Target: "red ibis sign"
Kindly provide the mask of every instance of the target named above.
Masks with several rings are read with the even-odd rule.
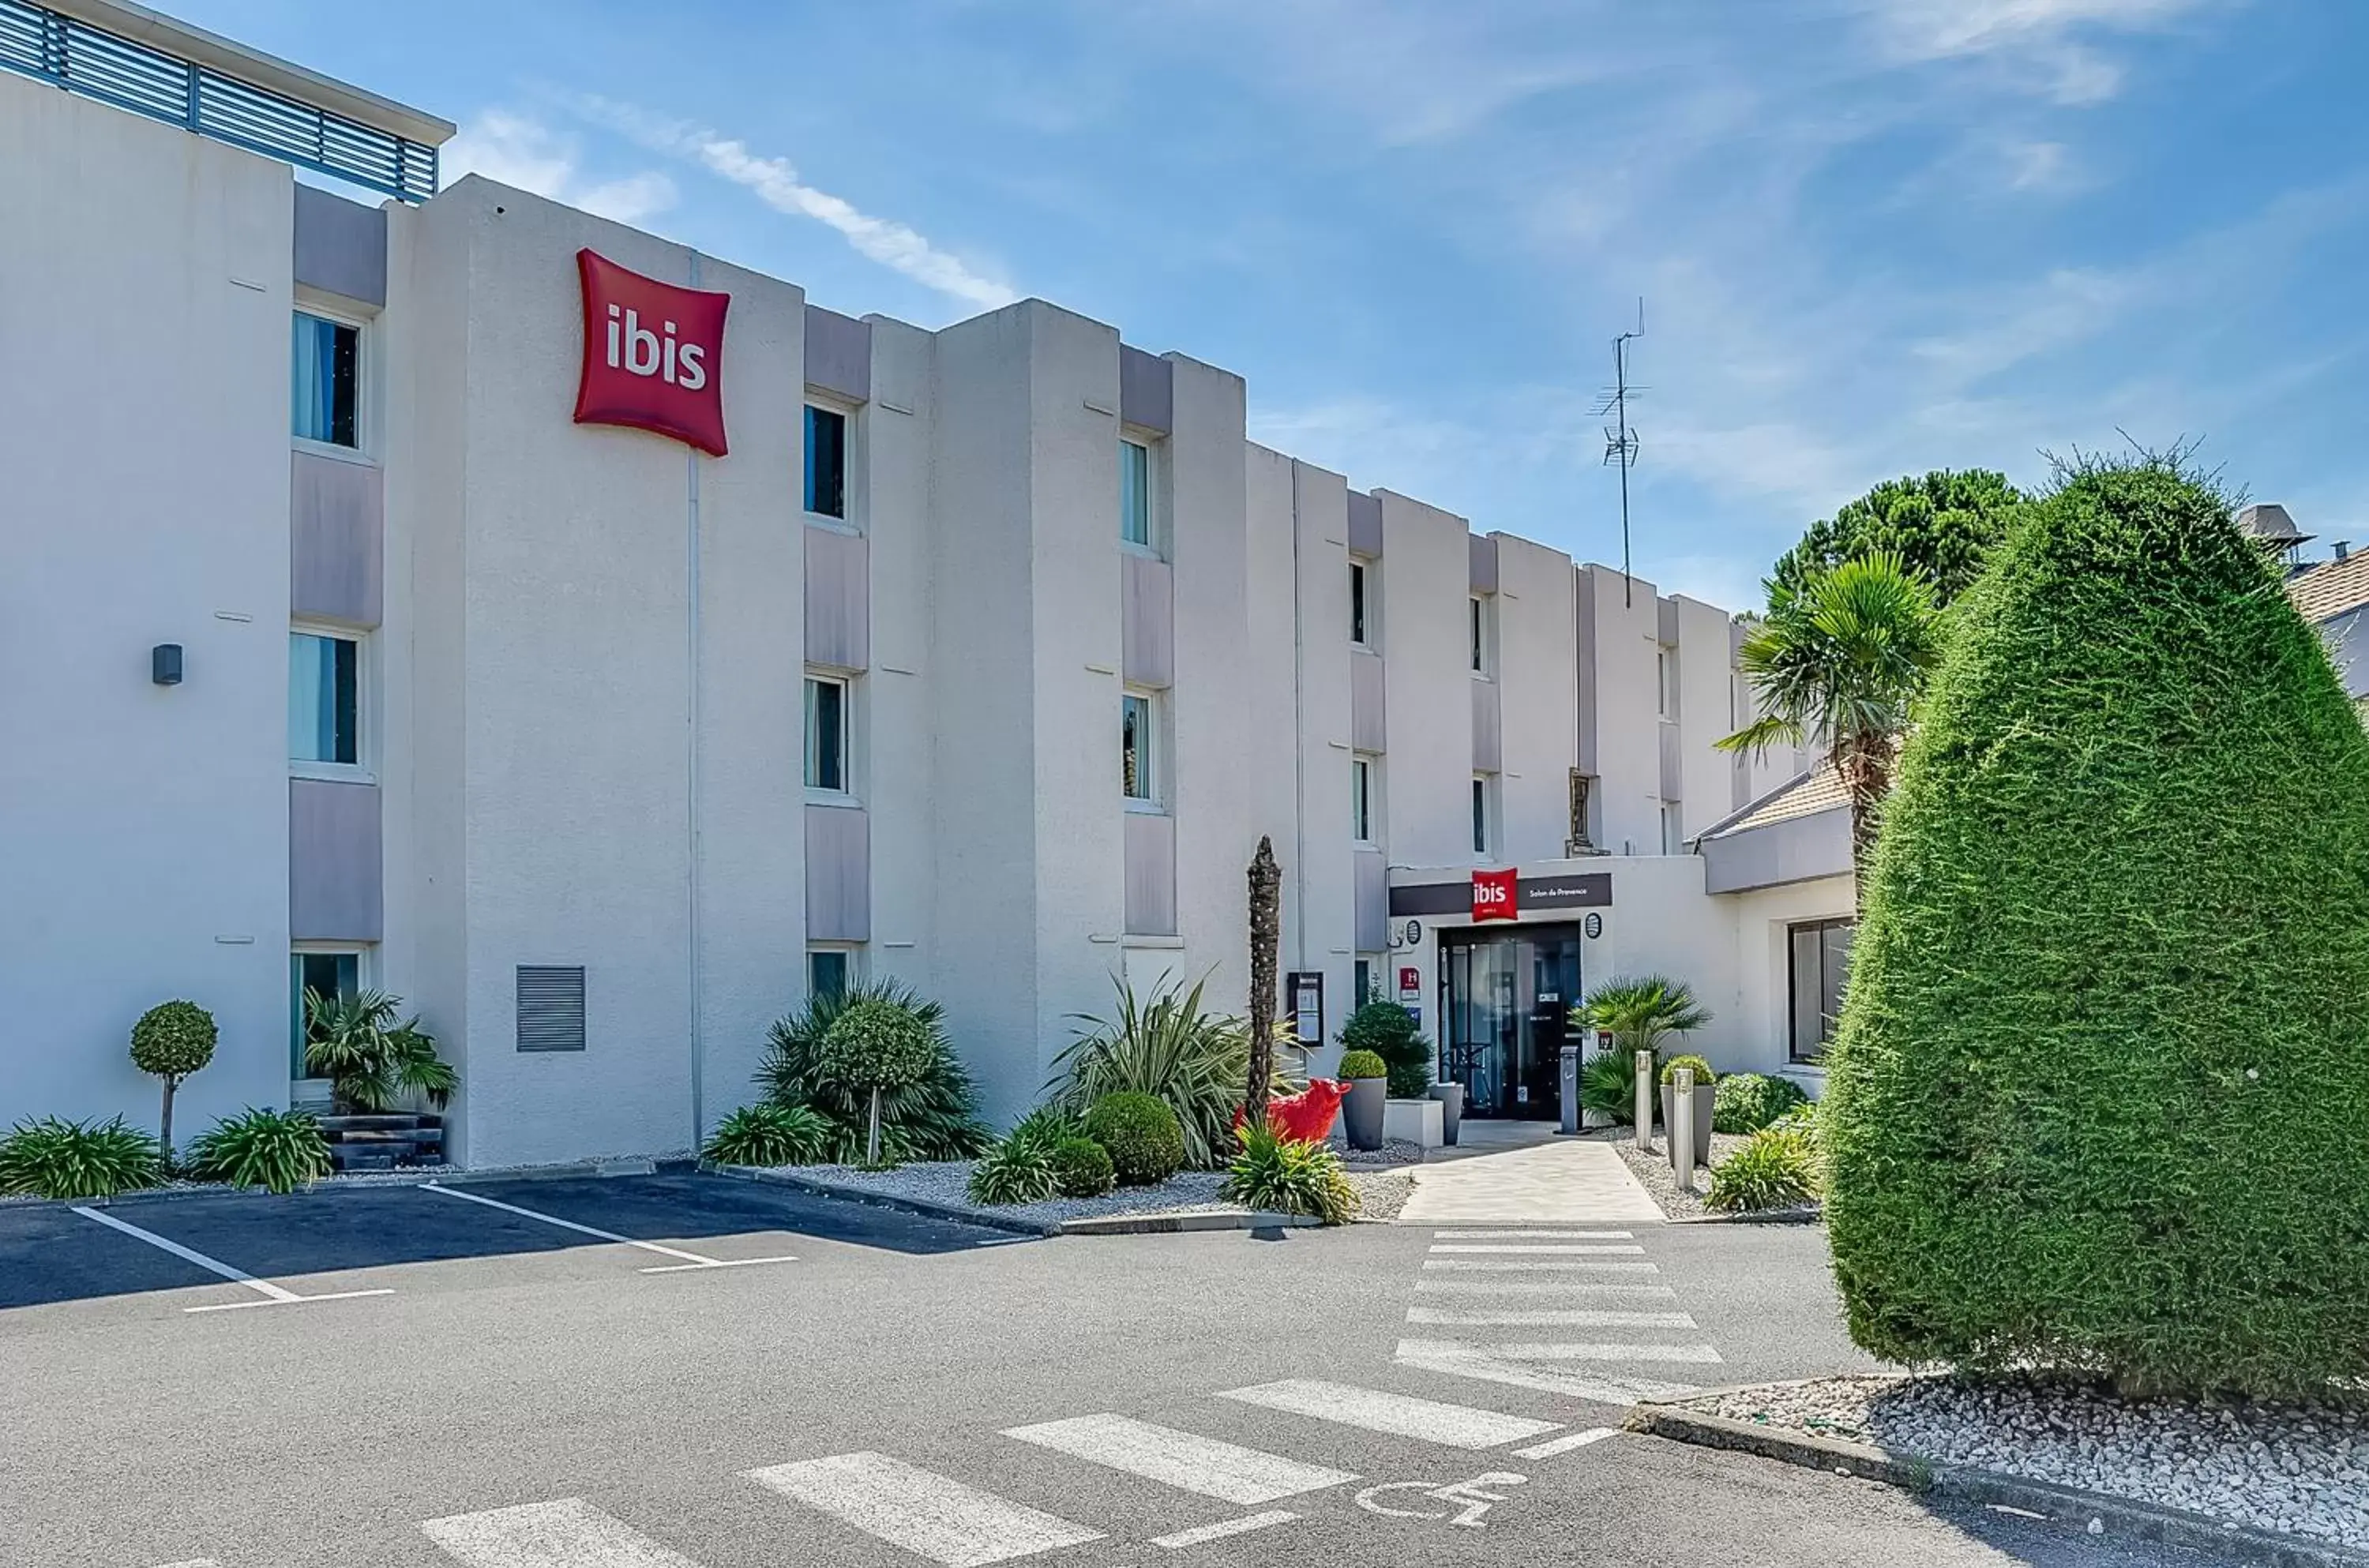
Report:
[[[583,358],[574,420],[631,427],[652,431],[719,457],[727,452],[720,390],[720,355],[729,294],[683,288],[638,274],[586,248],[578,252],[583,306]]]
[[[1519,918],[1518,875],[1514,868],[1496,871],[1475,870],[1471,878],[1471,918],[1475,922]]]

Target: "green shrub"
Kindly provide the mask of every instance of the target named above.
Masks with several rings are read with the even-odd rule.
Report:
[[[1884,813],[1819,1124],[1830,1171],[1827,1215],[1837,1277],[1857,1343],[1889,1360],[1950,1360],[1974,1370],[2035,1364],[2109,1378],[2127,1390],[2291,1395],[2369,1375],[2369,742],[2318,638],[2285,599],[2275,565],[2229,521],[2227,501],[2174,457],[2077,465],[2015,527],[1964,599]]]
[[[1220,1195],[1251,1209],[1315,1216],[1330,1226],[1348,1222],[1359,1207],[1358,1195],[1342,1169],[1338,1155],[1324,1142],[1285,1139],[1267,1127],[1246,1127]]]
[[[1338,1071],[1340,1077],[1354,1080],[1366,1080],[1387,1077],[1389,1069],[1383,1059],[1370,1050],[1352,1049],[1345,1052],[1340,1062]]]
[[[46,1117],[20,1122],[0,1141],[0,1193],[23,1194],[55,1199],[107,1198],[129,1190],[155,1185],[164,1174],[159,1143],[117,1116],[103,1124]]]
[[[808,1106],[784,1106],[765,1101],[736,1109],[719,1122],[701,1153],[707,1159],[725,1164],[768,1167],[810,1164],[827,1161],[836,1145],[839,1134],[831,1122]]]
[[[1620,1126],[1634,1126],[1636,1072],[1633,1054],[1617,1047],[1583,1059],[1580,1075],[1580,1099],[1583,1109],[1611,1116]]]
[[[1678,1054],[1667,1059],[1660,1068],[1659,1082],[1665,1085],[1674,1084],[1676,1071],[1681,1068],[1691,1068],[1695,1074],[1695,1084],[1698,1088],[1716,1085],[1716,1076],[1707,1060],[1699,1055]]]
[[[1150,1094],[1168,1104],[1181,1126],[1185,1163],[1196,1169],[1214,1169],[1233,1147],[1232,1120],[1244,1101],[1249,1068],[1248,1031],[1242,1020],[1203,1013],[1204,980],[1185,990],[1165,978],[1148,1001],[1139,1001],[1131,985],[1116,983],[1116,1014],[1108,1020],[1078,1015],[1079,1036],[1055,1060],[1055,1076],[1046,1086],[1054,1102],[1079,1116],[1108,1094],[1129,1092]],[[1279,1073],[1271,1079],[1270,1093],[1288,1093],[1288,1086]]]
[[[180,1082],[211,1063],[218,1040],[218,1026],[210,1013],[187,1000],[174,1000],[154,1006],[135,1023],[130,1039],[130,1056],[136,1069],[163,1080],[163,1093],[158,1139],[163,1159],[169,1165],[173,1155],[172,1122],[175,1095]]]
[[[1637,1050],[1659,1051],[1665,1039],[1707,1026],[1713,1015],[1696,1000],[1687,983],[1662,975],[1636,977],[1614,977],[1596,988],[1574,1012],[1574,1022],[1579,1026],[1610,1033],[1615,1051],[1631,1057]]]
[[[223,1119],[190,1142],[191,1171],[201,1179],[222,1181],[239,1187],[258,1186],[279,1195],[329,1175],[332,1166],[329,1145],[314,1117],[303,1112],[250,1108],[239,1115]]]
[[[1111,1192],[1116,1185],[1116,1171],[1109,1154],[1101,1145],[1083,1136],[1065,1139],[1053,1147],[1051,1161],[1054,1186],[1061,1196],[1079,1198],[1097,1196]]]
[[[1388,1095],[1393,1098],[1424,1098],[1432,1082],[1434,1053],[1413,1016],[1399,1003],[1377,1001],[1357,1007],[1342,1029],[1342,1044],[1350,1051],[1370,1051],[1387,1064]]]
[[[457,1071],[437,1055],[435,1038],[420,1028],[418,1015],[398,1022],[401,999],[377,990],[361,990],[349,997],[333,996],[308,988],[304,996],[307,1033],[306,1072],[332,1080],[332,1104],[341,1109],[374,1114],[397,1109],[410,1097],[419,1094],[441,1111],[459,1086]]]
[[[851,984],[844,991],[811,996],[803,1008],[774,1024],[755,1081],[761,1091],[774,1105],[810,1107],[829,1121],[834,1133],[826,1158],[848,1163],[862,1160],[865,1152],[871,1097],[826,1076],[822,1064],[822,1042],[832,1025],[848,1008],[864,1001],[891,1002],[913,1015],[929,1037],[930,1064],[913,1083],[881,1093],[882,1155],[887,1161],[948,1161],[978,1154],[992,1141],[987,1127],[976,1117],[976,1087],[945,1036],[943,1007],[894,979],[872,979]]]
[[[929,1026],[913,1009],[887,1000],[861,999],[843,1007],[824,1033],[816,1058],[816,1072],[828,1083],[867,1097],[875,1090],[885,1092],[909,1088],[929,1073],[933,1064]]]
[[[974,1203],[996,1207],[1043,1201],[1056,1191],[1055,1150],[1060,1146],[1034,1139],[1007,1137],[977,1160],[967,1181],[967,1194]]]
[[[1167,1103],[1148,1093],[1123,1091],[1096,1101],[1084,1118],[1084,1134],[1104,1148],[1111,1159],[1118,1184],[1127,1185],[1150,1185],[1165,1180],[1182,1168],[1185,1156],[1185,1143],[1178,1118]]]
[[[1802,1132],[1770,1127],[1757,1131],[1726,1161],[1713,1168],[1707,1201],[1711,1207],[1733,1211],[1755,1211],[1793,1207],[1816,1200],[1819,1163],[1813,1140]]]
[[[1715,1132],[1726,1134],[1748,1134],[1768,1126],[1785,1113],[1807,1101],[1806,1093],[1790,1079],[1746,1072],[1727,1074],[1716,1082],[1713,1124]]]

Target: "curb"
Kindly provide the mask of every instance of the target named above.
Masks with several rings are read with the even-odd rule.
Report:
[[[1978,1469],[1934,1463],[1920,1457],[1865,1444],[1785,1430],[1647,1402],[1635,1405],[1624,1423],[1625,1430],[1697,1446],[1742,1452],[1829,1472],[1840,1472],[1919,1493],[1930,1493],[2035,1514],[2049,1521],[2079,1528],[2089,1522],[2102,1523],[2104,1535],[2138,1539],[2193,1549],[2276,1568],[2369,1568],[2369,1554],[2220,1522],[2206,1516]],[[1706,1391],[1688,1399],[1731,1391]]]
[[[1823,1210],[1795,1211],[1714,1213],[1701,1215],[1674,1216],[1665,1213],[1664,1223],[1673,1225],[1700,1226],[1716,1225],[1815,1226],[1823,1223]]]
[[[1160,1234],[1315,1226],[1322,1222],[1311,1217],[1282,1213],[1226,1210],[1198,1210],[1162,1214],[1090,1217],[1060,1221],[1036,1221],[965,1206],[883,1193],[863,1186],[805,1176],[787,1171],[702,1162],[700,1169],[730,1178],[793,1187],[819,1196],[1033,1237]]]
[[[256,1187],[242,1188],[221,1183],[136,1190],[100,1199],[0,1198],[0,1214],[70,1209],[78,1207],[139,1207],[199,1198],[232,1196],[286,1197],[348,1191],[410,1187],[430,1185],[452,1186],[491,1183],[690,1173],[702,1166],[689,1156],[609,1158],[519,1167],[475,1170],[441,1166],[340,1174],[301,1185],[291,1194],[274,1195]]]
[[[1320,1226],[1322,1221],[1310,1216],[1268,1211],[1201,1210],[1155,1215],[1121,1215],[1084,1218],[1060,1222],[1059,1233],[1075,1235],[1114,1235],[1233,1231],[1276,1228],[1304,1228]]]

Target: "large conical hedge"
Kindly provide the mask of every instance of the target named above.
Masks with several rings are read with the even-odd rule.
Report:
[[[1972,593],[1905,754],[1882,834],[1830,1072],[1826,1116],[1832,1251],[1854,1338],[1882,1356],[1986,1368],[2036,1362],[2105,1375],[2132,1389],[2293,1392],[2369,1373],[2369,745],[2320,645],[2212,486],[2157,459],[2077,467],[2013,531]]]

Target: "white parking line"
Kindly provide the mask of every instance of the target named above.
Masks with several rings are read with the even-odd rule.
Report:
[[[1539,1459],[1581,1448],[1618,1435],[1617,1428],[1591,1428],[1565,1435],[1531,1447],[1513,1450],[1516,1456],[1528,1459]]]
[[[1230,1520],[1223,1521],[1152,1539],[1152,1544],[1164,1549],[1177,1550],[1252,1532],[1291,1521],[1298,1516],[1289,1511],[1274,1510]]]
[[[750,1471],[749,1479],[889,1544],[952,1568],[974,1568],[1101,1539],[1101,1532],[969,1486],[878,1452],[864,1451]],[[551,1568],[577,1568],[573,1562]]]
[[[1432,1271],[1506,1272],[1584,1272],[1658,1274],[1660,1265],[1648,1262],[1608,1261],[1539,1261],[1427,1257],[1421,1262],[1423,1269]]]
[[[235,1283],[241,1284],[259,1293],[265,1299],[184,1308],[185,1312],[198,1312],[393,1295],[391,1288],[304,1296],[252,1275],[162,1236],[92,1208],[75,1206],[72,1212],[147,1243]]]
[[[718,1260],[680,1249],[635,1239],[430,1182],[418,1189],[469,1201],[589,1236],[681,1260],[677,1265],[642,1268],[644,1274],[660,1274],[761,1265],[796,1261],[789,1255],[738,1260]]]

